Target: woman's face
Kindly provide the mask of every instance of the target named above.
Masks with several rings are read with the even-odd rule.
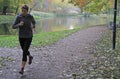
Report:
[[[28,11],[26,9],[22,9],[22,13],[24,16],[27,15]]]

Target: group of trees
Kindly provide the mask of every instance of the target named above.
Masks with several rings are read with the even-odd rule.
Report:
[[[8,13],[12,13],[16,14],[19,13],[20,9],[20,8],[23,4],[27,4],[29,7],[31,12],[32,7],[33,8],[35,9],[33,10],[38,10],[47,12],[52,10],[54,6],[55,9],[57,5],[59,6],[60,5],[56,4],[56,2],[62,2],[59,0],[0,0],[0,14],[6,14],[6,11]]]
[[[29,4],[30,7],[34,6],[35,0],[0,0],[0,10],[1,14],[6,14],[6,12],[13,13],[17,14],[19,10],[20,7],[24,4]]]
[[[51,12],[58,13],[56,12],[60,13],[62,12],[63,13],[64,13],[64,9],[65,9],[70,6],[67,5],[70,3],[64,3],[66,2],[62,3],[61,0],[0,0],[0,14],[6,14],[6,11],[8,13],[12,13],[16,14],[20,12],[20,8],[23,4],[27,4],[30,8],[30,12],[31,10],[34,6],[34,10],[46,12]]]
[[[103,13],[107,12],[111,10],[113,10],[114,0],[0,0],[0,13],[2,14],[6,14],[6,12],[14,13],[17,14],[20,8],[23,4],[27,4],[31,7],[29,8],[33,8],[36,4],[35,3],[39,1],[40,3],[38,4],[42,6],[41,8],[45,7],[43,6],[47,7],[48,6],[49,8],[50,3],[57,2],[62,2],[64,4],[66,2],[71,3],[69,4],[74,4],[74,5],[79,7],[81,10],[81,12],[89,12],[96,13],[96,14],[100,12],[104,12]],[[120,1],[120,0],[118,0],[118,9],[119,11]],[[47,5],[47,2],[51,2],[49,3]]]
[[[83,12],[90,12],[95,13],[104,12],[102,13],[108,12],[108,11],[113,9],[114,1],[115,0],[67,0],[69,2],[67,3],[71,3],[75,5],[75,6],[79,6],[79,7],[81,10],[81,12],[85,11]],[[120,4],[120,0],[118,0],[118,8]],[[62,2],[67,1],[65,0],[61,0]]]

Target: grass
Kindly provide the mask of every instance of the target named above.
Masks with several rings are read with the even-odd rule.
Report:
[[[117,16],[117,21],[119,21],[120,23],[120,16]]]
[[[1,35],[0,38],[1,38],[0,41],[0,47],[13,47],[18,46],[18,40],[17,36],[7,35]]]
[[[0,15],[0,24],[6,22],[7,24],[10,20],[10,22],[14,20],[15,18],[15,16],[5,15]]]
[[[73,30],[66,30],[62,31],[50,32],[42,32],[38,34],[34,34],[32,45],[33,46],[44,46],[52,44],[65,37],[73,33],[74,32],[75,32],[80,29],[75,29]],[[0,41],[0,47],[10,47],[8,48],[14,47],[18,47],[19,46],[18,39],[17,35],[13,36],[11,35],[5,36],[7,35],[1,35],[0,38],[1,38]]]
[[[6,23],[13,21],[14,21],[16,16],[14,15],[0,15],[0,24],[5,22]],[[36,20],[42,18],[52,17],[55,16],[51,13],[44,13],[40,12],[42,13],[37,13],[39,14],[35,13],[33,15]]]
[[[62,31],[50,32],[43,32],[39,34],[34,35],[34,37],[32,45],[35,46],[43,46],[50,45],[65,37],[73,33],[74,32],[78,31],[80,29],[75,29],[73,30],[66,30]]]
[[[46,18],[52,17],[56,16],[52,13],[40,12],[34,11],[31,13],[35,18],[35,19]]]
[[[12,16],[8,15],[0,15],[0,24],[5,23],[13,22],[14,21],[16,16],[10,15]],[[41,18],[42,17],[38,16],[34,15],[36,20]]]

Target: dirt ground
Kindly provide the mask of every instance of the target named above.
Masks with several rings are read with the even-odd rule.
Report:
[[[89,47],[97,42],[101,37],[107,28],[102,26],[95,26],[97,27],[93,27],[81,30],[65,38],[60,40],[54,44],[49,46],[43,47],[31,47],[30,50],[31,54],[35,57],[34,58],[32,65],[28,65],[28,63],[26,66],[24,75],[21,75],[17,72],[19,71],[21,66],[21,62],[22,50],[19,48],[0,48],[0,57],[4,59],[2,62],[3,62],[3,66],[0,67],[0,79],[74,79],[74,77],[73,72],[69,72],[69,68],[71,67],[72,63],[77,61],[79,60],[83,61],[81,60],[91,61],[89,60],[93,59],[93,54],[88,52],[89,51]],[[85,63],[83,62],[79,65],[83,65]],[[78,79],[84,79],[86,78],[82,78],[78,77]],[[80,73],[84,73],[86,72],[82,72]]]

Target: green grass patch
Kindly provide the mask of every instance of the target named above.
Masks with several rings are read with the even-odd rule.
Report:
[[[50,45],[63,38],[73,33],[74,32],[75,32],[80,29],[75,29],[73,30],[66,30],[62,31],[50,32],[42,32],[38,34],[34,34],[32,45],[33,46],[43,46]],[[18,47],[19,46],[18,37],[19,36],[6,36],[2,35],[1,37],[0,35],[1,40],[0,38],[0,47]]]
[[[2,23],[6,23],[13,22],[15,20],[16,16],[14,15],[0,15],[0,25]],[[34,13],[33,15],[36,21],[37,20],[43,18],[45,18],[54,17],[55,15],[51,13],[47,13],[43,12],[45,13],[41,12],[39,13]]]
[[[55,14],[51,13],[41,12],[33,11],[32,14],[36,20],[37,19],[44,18],[55,17]]]
[[[5,15],[0,15],[0,24],[3,23],[7,23],[13,21],[15,18],[15,16]]]
[[[7,35],[0,35],[0,47],[14,47],[18,46],[18,40],[17,36]]]
[[[75,29],[73,30],[67,30],[55,32],[45,32],[38,34],[34,35],[33,44],[32,42],[33,46],[44,46],[52,44],[65,37],[73,33],[74,32],[75,32],[80,29]]]
[[[120,16],[117,16],[117,21],[119,21],[120,23]]]

